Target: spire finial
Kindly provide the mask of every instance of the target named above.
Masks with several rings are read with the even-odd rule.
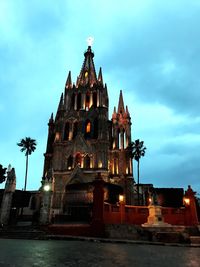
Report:
[[[124,108],[124,104],[123,99],[122,90],[120,90],[120,93],[118,107],[118,113],[124,113],[125,112]]]
[[[103,84],[103,79],[101,66],[99,72],[98,77],[98,81]]]
[[[71,71],[69,71],[69,72],[66,83],[65,88],[67,89],[72,87],[71,73]]]
[[[88,85],[90,86],[98,83],[96,73],[94,64],[93,60],[94,54],[91,49],[91,45],[94,38],[90,37],[88,39],[88,43],[89,45],[87,50],[84,54],[85,57],[80,74],[78,78],[78,82],[77,86],[81,85],[84,86]]]
[[[92,46],[94,41],[94,37],[90,36],[86,39],[88,46],[92,47],[90,46]]]

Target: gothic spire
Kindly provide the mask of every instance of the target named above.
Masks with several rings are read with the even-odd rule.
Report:
[[[118,113],[124,113],[125,111],[124,107],[124,103],[123,99],[122,90],[120,90],[120,93],[118,107]]]
[[[69,72],[66,83],[65,88],[67,89],[72,88],[72,84],[71,75],[71,71],[69,71]]]
[[[103,79],[101,66],[99,71],[98,78],[98,82],[102,84],[103,84]]]
[[[89,84],[90,86],[97,82],[97,80],[95,68],[93,60],[94,54],[91,49],[91,46],[88,46],[88,48],[86,52],[84,54],[85,57],[80,74],[78,78],[78,82],[77,85],[85,85]]]

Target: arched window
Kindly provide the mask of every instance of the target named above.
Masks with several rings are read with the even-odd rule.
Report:
[[[97,93],[95,91],[93,94],[93,107],[96,108],[97,106]]]
[[[67,162],[67,169],[70,170],[72,169],[73,163],[73,157],[70,155]]]
[[[65,125],[64,134],[64,140],[69,140],[69,133],[70,125],[68,121]]]
[[[90,93],[88,92],[86,93],[85,106],[86,110],[89,110],[90,104]]]
[[[89,169],[90,167],[90,159],[89,155],[86,155],[85,160],[85,168]]]
[[[75,159],[75,164],[81,166],[81,154],[79,153],[77,153]]]
[[[72,94],[71,104],[71,108],[74,109],[75,109],[75,93]]]
[[[74,123],[73,132],[73,139],[77,136],[78,130],[78,122],[76,122]]]
[[[85,138],[90,138],[91,136],[91,124],[90,120],[86,120],[85,125]]]
[[[99,138],[98,137],[98,120],[99,119],[95,118],[93,126],[94,126],[93,133],[94,140],[95,139]]]
[[[81,108],[81,93],[78,93],[77,100],[77,110],[80,110]]]

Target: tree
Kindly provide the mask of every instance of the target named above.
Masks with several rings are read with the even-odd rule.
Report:
[[[3,183],[6,179],[6,169],[8,168],[3,168],[3,167],[0,163],[0,183]]]
[[[21,147],[20,151],[23,152],[25,152],[26,160],[26,165],[25,176],[25,180],[24,191],[26,191],[27,180],[28,168],[28,158],[36,148],[36,140],[32,139],[29,137],[25,137],[25,139],[20,139],[22,140],[18,143],[16,144],[20,147]]]
[[[144,156],[145,154],[146,147],[144,147],[144,142],[139,140],[138,138],[136,141],[131,144],[132,146],[133,151],[132,152],[132,156],[137,162],[137,192],[138,200],[138,204],[140,204],[139,193],[139,177],[140,171],[139,173],[140,163],[140,158]]]

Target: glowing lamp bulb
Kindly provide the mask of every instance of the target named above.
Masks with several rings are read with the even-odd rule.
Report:
[[[50,192],[50,185],[48,184],[47,183],[44,187],[44,191],[48,192],[49,190]]]
[[[185,205],[190,205],[190,199],[185,197],[184,200]]]
[[[123,202],[124,200],[124,196],[123,195],[119,195],[119,202]]]

